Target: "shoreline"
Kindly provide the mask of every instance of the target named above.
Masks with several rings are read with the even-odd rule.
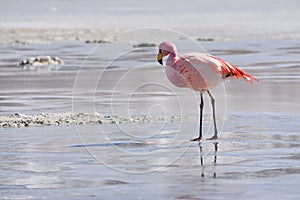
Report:
[[[97,112],[93,113],[43,113],[32,115],[28,115],[16,113],[12,115],[8,116],[0,116],[0,128],[15,128],[45,126],[57,126],[80,125],[86,125],[109,124],[116,124],[139,123],[147,123],[156,121],[170,121],[187,119],[192,117],[182,116],[174,116],[176,115],[169,116],[153,117],[144,115],[138,116],[129,117],[119,116],[109,116],[100,114]]]
[[[228,33],[220,35],[208,32],[201,32],[201,30],[194,30],[175,28],[165,28],[161,27],[161,31],[157,31],[160,27],[145,27],[146,32],[141,28],[117,29],[109,28],[111,29],[91,28],[10,28],[0,28],[0,45],[19,45],[42,44],[49,44],[59,42],[74,42],[98,44],[94,41],[104,41],[110,43],[139,43],[147,41],[154,42],[159,42],[155,36],[157,33],[161,34],[167,38],[171,31],[175,31],[173,35],[170,35],[170,39],[181,40],[187,39],[180,35],[181,33],[199,42],[222,42],[250,40],[296,40],[300,39],[300,35],[296,33],[247,33],[243,35],[237,35]],[[138,32],[136,39],[138,41],[133,41],[132,38],[123,37],[116,38],[117,35],[132,30]],[[143,37],[141,38],[140,33]]]

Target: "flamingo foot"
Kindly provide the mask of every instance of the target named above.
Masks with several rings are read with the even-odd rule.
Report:
[[[200,137],[196,138],[189,140],[193,142],[194,141],[201,141],[203,139]]]
[[[217,137],[219,136],[215,135],[209,138],[206,139],[208,140],[217,140],[219,138]]]

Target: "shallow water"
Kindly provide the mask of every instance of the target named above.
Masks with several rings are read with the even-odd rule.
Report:
[[[191,116],[185,120],[141,122],[126,124],[94,125],[55,127],[56,126],[0,129],[1,138],[0,143],[0,194],[3,199],[131,199],[227,199],[235,197],[242,199],[298,199],[300,194],[297,187],[300,182],[300,152],[299,123],[300,97],[296,91],[300,81],[299,58],[300,41],[294,40],[260,41],[199,42],[208,52],[223,58],[237,65],[260,80],[252,86],[237,80],[230,81],[212,91],[217,101],[218,128],[221,134],[217,144],[211,141],[203,141],[200,148],[198,144],[189,142],[197,133],[198,94],[186,89],[175,88],[167,81],[163,68],[155,62],[157,48],[133,48],[133,44],[123,44],[115,43],[101,45],[89,55],[88,59],[82,64],[86,55],[96,46],[92,44],[71,43],[56,43],[45,45],[1,46],[0,71],[0,115],[10,115],[17,112],[30,115],[38,113],[86,112],[90,113],[97,112],[107,115],[128,116],[170,116],[174,115]],[[22,68],[16,65],[19,60],[32,56],[37,56],[37,52],[47,55],[58,56],[64,60],[65,65],[61,67]],[[208,137],[212,135],[211,113],[209,99],[205,96],[204,136]],[[194,44],[178,39],[178,48],[181,54],[201,49]],[[204,162],[201,166],[201,154]]]
[[[189,139],[195,135],[194,122],[186,122],[182,129],[178,129],[177,124],[169,123],[164,124],[156,122],[142,131],[138,131],[131,125],[82,126],[76,127],[60,127],[8,129],[1,133],[1,197],[9,199],[17,198],[34,199],[51,199],[55,198],[72,199],[92,198],[117,199],[224,199],[235,197],[246,199],[297,199],[299,195],[298,185],[300,181],[300,165],[299,160],[300,150],[299,125],[292,130],[287,130],[282,126],[273,130],[267,130],[271,120],[273,124],[284,124],[287,120],[295,126],[299,122],[289,116],[280,118],[272,115],[262,116],[256,126],[241,126],[246,120],[256,122],[260,116],[241,116],[235,115],[228,119],[227,126],[217,144],[210,141],[204,141],[201,145],[201,150],[197,143],[190,143]],[[201,155],[203,160],[203,167],[201,163]]]
[[[198,94],[186,89],[182,89],[172,86],[166,78],[164,69],[156,63],[155,59],[157,51],[157,47],[145,48],[134,48],[132,44],[106,44],[98,46],[91,44],[59,44],[45,45],[1,46],[0,78],[0,100],[1,106],[0,115],[8,115],[17,112],[25,114],[35,114],[39,112],[53,112],[57,113],[74,111],[75,112],[98,112],[102,114],[129,115],[144,115],[151,111],[155,114],[170,114],[199,115],[196,110]],[[181,54],[192,51],[206,51],[231,62],[258,78],[260,82],[251,86],[241,81],[231,81],[212,91],[216,97],[220,113],[231,112],[242,112],[246,110],[252,112],[298,114],[299,106],[299,95],[295,94],[295,86],[299,84],[300,77],[299,62],[300,41],[296,40],[268,41],[205,42],[194,43],[178,40],[178,48]],[[66,64],[61,67],[30,67],[26,69],[16,65],[21,59],[37,55],[36,51],[41,55],[60,56]],[[160,105],[164,107],[163,111],[159,109]]]

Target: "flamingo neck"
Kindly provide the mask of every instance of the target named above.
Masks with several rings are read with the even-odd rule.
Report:
[[[172,51],[169,55],[168,59],[167,60],[167,64],[173,66],[173,65],[177,59],[177,55],[175,51],[175,53],[173,52]]]

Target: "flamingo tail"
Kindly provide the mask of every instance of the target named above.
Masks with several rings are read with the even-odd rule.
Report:
[[[259,80],[235,66],[221,59],[211,55],[207,55],[213,59],[213,60],[218,66],[222,74],[223,79],[224,78],[228,78],[229,77],[241,79],[241,78],[252,84],[254,83],[252,81],[254,80],[258,82]]]

